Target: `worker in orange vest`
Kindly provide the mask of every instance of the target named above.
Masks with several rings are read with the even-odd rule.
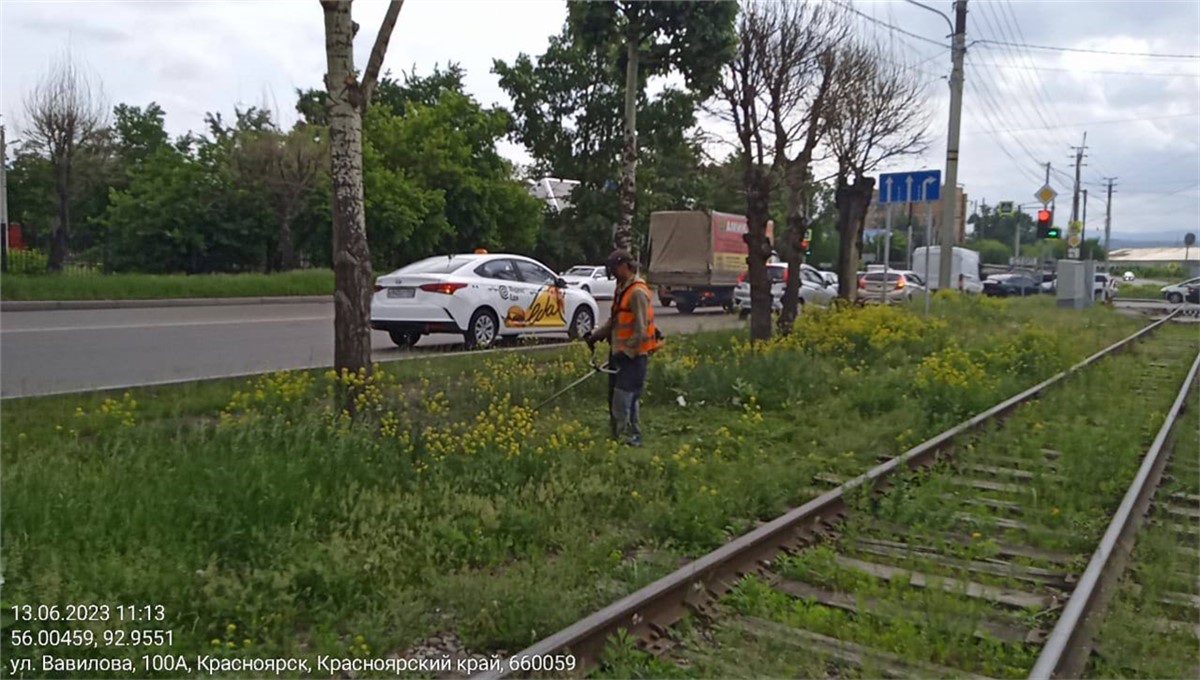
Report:
[[[607,269],[617,280],[610,317],[607,322],[588,335],[587,342],[591,348],[600,340],[607,340],[611,347],[609,366],[617,372],[609,374],[609,392],[610,424],[613,438],[620,438],[627,435],[626,443],[632,446],[641,446],[640,416],[640,398],[644,388],[649,355],[661,345],[662,337],[655,325],[651,291],[645,281],[637,275],[637,262],[627,250],[616,250],[608,258]]]

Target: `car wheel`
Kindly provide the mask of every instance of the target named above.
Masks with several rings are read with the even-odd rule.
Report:
[[[695,308],[694,304],[690,303],[679,302],[677,305],[678,311],[683,314],[689,314],[693,312]]]
[[[486,348],[497,342],[499,322],[495,314],[488,308],[479,308],[471,317],[465,336],[465,343],[468,348]]]
[[[408,348],[413,346],[419,341],[421,334],[414,331],[389,331],[389,336],[393,343],[401,348]]]
[[[1176,292],[1172,292],[1167,295],[1167,301],[1173,304],[1178,304],[1183,302],[1183,294]]]
[[[575,340],[585,338],[591,333],[595,326],[595,320],[594,315],[590,308],[582,305],[576,310],[568,330],[568,335],[570,339]]]

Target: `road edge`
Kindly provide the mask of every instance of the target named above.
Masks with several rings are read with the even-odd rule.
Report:
[[[176,298],[109,300],[46,300],[24,301],[0,301],[0,312],[125,309],[142,308],[168,308],[214,306],[323,303],[332,303],[333,299],[332,295],[298,295],[294,296],[269,296],[206,298]]]

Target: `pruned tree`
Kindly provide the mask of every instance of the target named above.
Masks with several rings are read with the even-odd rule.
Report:
[[[774,163],[781,175],[785,190],[786,222],[782,248],[791,272],[786,281],[778,327],[782,334],[790,332],[798,312],[801,282],[800,267],[804,260],[803,238],[811,224],[812,164],[828,118],[827,106],[836,60],[836,51],[847,35],[848,27],[835,5],[814,0],[785,0],[764,9],[778,15],[775,32],[767,46],[774,56],[763,65],[771,68],[765,76],[770,94],[770,114],[774,145]]]
[[[358,26],[351,18],[352,0],[320,0],[324,15],[325,48],[327,67],[325,78],[330,136],[331,176],[333,199],[333,252],[335,280],[335,333],[334,366],[339,373],[369,374],[371,370],[370,305],[373,292],[372,271],[365,224],[363,181],[363,115],[372,97],[392,32],[404,0],[390,0],[360,82],[354,65],[353,42]],[[347,390],[342,396],[342,408],[354,414],[354,390]]]
[[[928,116],[924,87],[908,67],[895,61],[876,47],[862,44],[846,44],[837,52],[830,93],[828,146],[837,163],[835,201],[838,209],[839,255],[838,262],[839,296],[852,302],[856,293],[856,269],[859,255],[858,248],[864,221],[874,190],[875,179],[866,175],[891,160],[904,155],[922,153],[927,147]]]
[[[774,45],[784,20],[783,14],[774,10],[770,0],[759,0],[743,6],[736,24],[738,42],[735,57],[727,64],[711,113],[732,125],[735,135],[735,155],[741,166],[741,179],[746,201],[747,234],[743,236],[748,246],[748,274],[751,292],[751,311],[750,334],[752,341],[767,340],[771,335],[771,294],[766,265],[773,248],[766,234],[771,194],[776,182],[775,149],[771,136],[773,132],[771,111],[783,108],[778,98],[782,96],[782,89],[772,87],[772,76],[781,71],[776,61],[780,56]]]
[[[52,237],[47,269],[51,271],[61,271],[70,246],[71,220],[71,205],[76,187],[76,167],[82,157],[107,137],[107,107],[101,86],[93,82],[80,66],[69,54],[65,54],[36,85],[25,101],[27,144],[49,159],[54,172],[57,215]]]
[[[636,194],[636,172],[638,161],[637,123],[638,103],[647,76],[677,72],[683,76],[689,90],[700,100],[706,98],[718,84],[722,67],[734,51],[733,25],[737,12],[737,2],[697,2],[686,0],[647,2],[640,0],[611,0],[603,2],[573,2],[568,4],[568,24],[571,30],[586,46],[606,54],[625,74],[624,88],[623,143],[618,220],[612,229],[615,247],[629,249],[632,239]]]

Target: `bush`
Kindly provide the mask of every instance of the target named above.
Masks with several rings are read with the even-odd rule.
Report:
[[[21,275],[26,274],[46,274],[48,264],[48,254],[43,251],[31,249],[29,250],[13,250],[8,252],[9,262],[8,273]]]

